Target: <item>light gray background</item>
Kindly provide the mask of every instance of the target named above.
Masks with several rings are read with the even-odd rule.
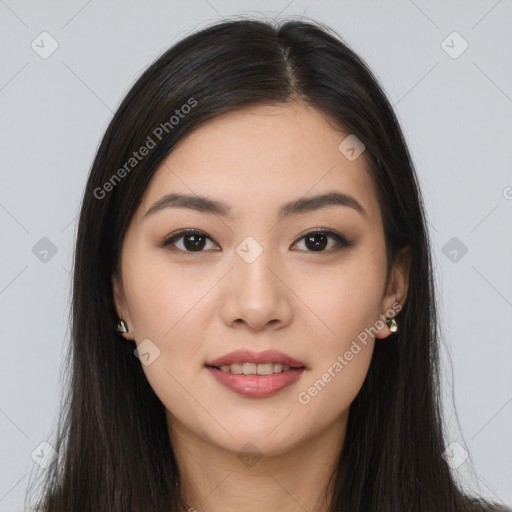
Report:
[[[0,278],[1,344],[0,417],[1,440],[0,507],[2,511],[21,510],[28,477],[38,469],[30,454],[44,441],[50,441],[60,403],[63,356],[68,339],[70,275],[78,205],[95,151],[114,110],[140,72],[168,46],[207,23],[237,14],[263,13],[283,17],[304,15],[329,24],[369,63],[390,97],[402,125],[417,168],[429,216],[444,338],[443,369],[449,437],[472,455],[455,470],[470,489],[512,505],[512,347],[510,330],[512,322],[512,151],[512,0],[428,2],[424,0],[370,1],[233,0],[147,1],[46,1],[0,0],[1,55],[0,78],[0,133],[1,145],[0,232],[2,236]],[[58,50],[45,60],[30,45],[45,30],[58,42]],[[33,247],[46,236],[58,250],[44,262]],[[470,45],[459,57],[464,42],[451,34],[455,30]],[[461,429],[457,428],[454,399]],[[476,477],[468,472],[473,461]],[[468,248],[462,256],[461,244]]]

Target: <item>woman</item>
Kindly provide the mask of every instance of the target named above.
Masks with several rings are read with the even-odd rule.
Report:
[[[55,448],[60,456],[49,472],[38,511],[253,511],[500,511],[500,507],[463,494],[452,477],[439,406],[438,337],[433,279],[425,215],[415,172],[396,118],[385,95],[366,65],[333,33],[318,24],[292,21],[277,27],[261,21],[231,20],[204,29],[173,46],[145,71],[126,96],[107,129],[90,172],[80,214],[74,269],[72,316],[72,365],[69,395]]]

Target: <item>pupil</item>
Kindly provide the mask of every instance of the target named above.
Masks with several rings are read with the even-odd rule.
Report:
[[[199,234],[190,234],[185,236],[184,240],[184,244],[187,249],[192,248],[192,249],[201,250],[204,246],[205,241],[203,236]],[[194,243],[193,240],[195,238],[200,238],[201,240]]]
[[[326,235],[322,234],[315,234],[313,235],[309,235],[306,239],[305,241],[306,245],[309,249],[313,248],[314,249],[319,249],[321,250],[325,248],[327,244],[327,239]],[[320,237],[322,238],[322,242],[315,241],[315,239]],[[312,241],[312,246],[308,245],[310,241],[311,243]]]

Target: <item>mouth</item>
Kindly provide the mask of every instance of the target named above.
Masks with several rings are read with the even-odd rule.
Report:
[[[206,362],[204,366],[218,383],[222,384],[226,388],[245,397],[262,398],[271,396],[296,383],[307,369],[304,363],[282,352],[275,350],[267,350],[257,353],[247,349],[240,349],[229,353],[215,360]]]

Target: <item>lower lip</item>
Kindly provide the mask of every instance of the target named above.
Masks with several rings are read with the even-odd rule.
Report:
[[[305,368],[290,369],[288,371],[275,374],[262,376],[258,375],[251,375],[235,374],[212,367],[206,367],[215,378],[219,382],[231,390],[244,396],[258,398],[268,397],[273,395],[296,382],[304,372]]]

